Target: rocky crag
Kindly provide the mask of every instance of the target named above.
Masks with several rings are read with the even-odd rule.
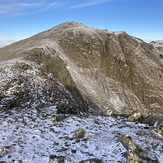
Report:
[[[0,49],[0,108],[7,109],[15,107],[39,107],[53,105],[57,106],[59,112],[73,113],[88,112],[107,115],[116,114],[124,114],[129,115],[134,111],[139,110],[144,117],[151,116],[157,118],[163,116],[163,60],[162,53],[153,44],[149,44],[139,39],[129,35],[125,32],[111,32],[104,30],[91,28],[75,22],[65,23],[26,39]]]
[[[159,40],[157,41],[153,41],[149,43],[154,46],[157,52],[158,56],[161,56],[159,57],[163,59],[163,40]],[[161,60],[162,61],[163,63],[163,60]]]

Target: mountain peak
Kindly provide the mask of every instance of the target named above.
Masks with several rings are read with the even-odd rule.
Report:
[[[66,22],[62,23],[57,26],[56,27],[63,27],[61,26],[67,27],[65,26],[69,27],[73,27],[84,26],[86,26],[81,23],[73,21],[69,22]],[[54,27],[54,28],[55,28],[55,27]]]

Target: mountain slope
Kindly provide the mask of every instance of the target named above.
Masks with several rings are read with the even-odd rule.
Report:
[[[1,65],[6,68],[6,61],[9,65],[12,62],[17,63],[19,59],[24,62],[29,62],[36,65],[41,66],[41,72],[48,74],[52,74],[53,78],[62,85],[65,89],[69,91],[72,97],[78,99],[72,103],[81,104],[81,111],[87,110],[88,111],[99,108],[103,112],[108,115],[113,114],[129,114],[135,110],[140,110],[145,116],[150,115],[157,117],[163,116],[163,67],[162,58],[157,53],[157,49],[137,38],[131,36],[124,32],[110,32],[103,30],[91,28],[75,22],[71,22],[69,23],[64,23],[49,30],[38,34],[30,38],[18,42],[0,49],[0,55]],[[6,96],[4,92],[2,96]],[[3,71],[4,67],[0,70]],[[2,87],[2,81],[0,84]]]

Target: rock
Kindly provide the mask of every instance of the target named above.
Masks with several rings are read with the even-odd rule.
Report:
[[[156,129],[157,128],[161,128],[159,129],[163,128],[163,117],[161,117],[155,124]]]
[[[140,111],[138,110],[137,110],[133,112],[128,118],[129,121],[133,122],[138,121],[141,117],[142,115]]]
[[[153,154],[153,157],[151,158],[148,153],[149,152],[144,150],[136,144],[129,135],[126,134],[122,136],[120,140],[124,146],[127,150],[127,163],[159,163],[158,158],[157,160],[156,154]]]
[[[145,117],[141,117],[140,120],[141,123],[148,124],[149,126],[153,126],[155,121],[155,118],[150,115],[148,115],[148,116],[144,118]]]
[[[21,160],[13,160],[13,163],[23,163],[23,161]]]
[[[57,122],[62,121],[68,117],[67,115],[63,114],[58,115],[58,113],[56,116],[52,116],[52,118],[50,120],[53,122]]]
[[[55,116],[54,115],[51,119],[52,122],[57,122],[57,117]]]
[[[71,163],[72,162],[71,159],[64,156],[62,156],[50,155],[49,158],[49,162],[47,163]]]
[[[142,163],[139,158],[133,151],[129,149],[127,152],[127,158],[126,163]]]
[[[159,119],[154,125],[155,128],[157,133],[158,133],[163,136],[163,117]]]
[[[12,149],[11,148],[10,146],[3,146],[5,147],[0,147],[0,157],[1,157],[7,154],[8,153],[10,153],[8,152]]]
[[[85,135],[85,130],[81,128],[80,128],[74,131],[74,133],[76,138],[83,138]]]
[[[61,103],[58,105],[57,104],[56,110],[57,108],[57,113],[60,114],[78,114],[79,112],[77,106],[76,108],[74,104],[74,106],[68,103],[69,104]]]
[[[92,159],[85,160],[83,161],[78,162],[80,163],[102,163],[102,161],[98,159],[94,158]]]
[[[128,135],[126,134],[122,136],[120,140],[126,149],[129,150],[130,149],[131,150],[135,150],[137,148],[135,143],[133,142],[131,137]]]

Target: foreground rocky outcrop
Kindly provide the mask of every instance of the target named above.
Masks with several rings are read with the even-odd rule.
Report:
[[[152,129],[146,124],[130,122],[125,118],[120,116],[116,118],[109,116],[82,115],[62,114],[57,114],[57,110],[55,106],[50,106],[52,107],[21,109],[0,110],[0,158],[0,162],[9,163],[120,163],[137,163],[163,163],[163,137]]]
[[[124,32],[109,32],[106,30],[94,29],[75,22],[71,22],[62,24],[42,33],[0,49],[0,65],[1,69],[0,84],[0,94],[1,108],[26,107],[32,107],[46,105],[58,105],[63,102],[64,107],[59,107],[59,111],[63,113],[67,109],[66,113],[92,112],[98,114],[104,114],[108,115],[113,114],[131,114],[133,111],[140,110],[143,117],[152,116],[154,120],[163,115],[163,59],[158,53],[157,49],[153,45],[148,44],[137,38],[131,36]]]
[[[150,155],[146,149],[146,151],[144,150],[136,144],[134,142],[130,136],[126,134],[121,137],[121,141],[124,146],[127,150],[127,157],[126,162],[129,163],[159,163],[159,162],[155,156],[150,156]]]

